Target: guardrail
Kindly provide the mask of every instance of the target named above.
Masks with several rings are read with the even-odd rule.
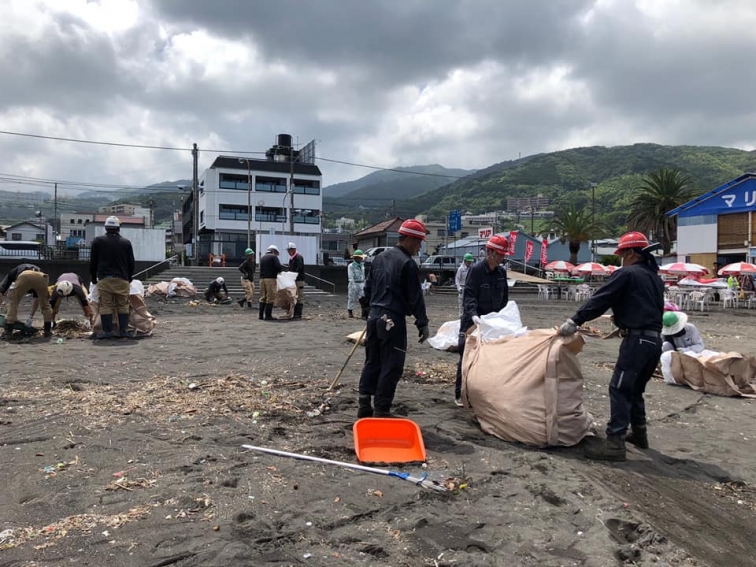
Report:
[[[335,294],[336,292],[336,284],[327,280],[318,277],[311,274],[305,272],[305,279],[308,278],[308,277],[323,283],[331,286],[331,293]],[[315,287],[319,287],[316,284]]]
[[[179,255],[174,255],[174,256],[153,265],[133,275],[134,279],[147,279],[152,275],[152,271],[159,266],[168,263],[168,268],[178,261]],[[143,278],[138,277],[143,274],[147,275]],[[159,273],[163,269],[155,271],[155,273]]]

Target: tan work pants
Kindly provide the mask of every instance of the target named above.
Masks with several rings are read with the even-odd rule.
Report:
[[[53,317],[52,308],[49,301],[48,282],[48,275],[41,272],[28,270],[20,273],[15,282],[15,287],[9,295],[9,305],[6,317],[6,324],[12,324],[17,321],[18,305],[25,295],[31,291],[35,292],[37,296],[43,316],[44,323],[51,322]]]
[[[99,310],[99,315],[112,315],[114,312],[118,314],[129,314],[129,282],[120,278],[109,277],[98,280],[97,285],[97,289],[100,297]]]
[[[249,280],[243,277],[241,279],[241,284],[244,290],[245,296],[245,302],[252,302],[254,295],[254,282]]]
[[[260,280],[260,303],[274,303],[276,299],[277,289],[277,280],[272,278],[266,278]]]

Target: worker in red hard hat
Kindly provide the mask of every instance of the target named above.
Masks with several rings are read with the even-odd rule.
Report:
[[[467,332],[473,324],[473,317],[499,311],[508,305],[508,289],[506,269],[501,265],[508,250],[508,243],[506,238],[500,235],[493,235],[486,244],[486,256],[484,260],[471,266],[468,272],[463,293],[463,312],[460,322],[460,330],[458,342],[459,359],[457,369],[455,388],[455,402],[457,406],[463,406],[461,393],[462,379],[462,362]]]
[[[648,239],[641,232],[628,232],[621,237],[616,252],[622,259],[622,269],[614,272],[605,284],[560,327],[560,333],[565,336],[573,335],[579,326],[602,315],[608,309],[612,309],[615,323],[619,328],[623,340],[609,387],[611,414],[606,430],[607,438],[586,446],[586,456],[593,459],[624,461],[626,457],[625,440],[643,449],[648,448],[646,413],[643,396],[646,385],[655,370],[662,351],[662,331],[664,307],[663,283],[658,274],[658,267],[651,253],[659,245],[650,245]],[[629,427],[632,431],[625,436]]]
[[[427,233],[425,225],[420,220],[410,219],[403,222],[398,231],[400,236],[398,244],[375,257],[365,283],[364,295],[360,300],[361,306],[370,308],[368,317],[365,346],[366,358],[359,384],[359,399],[358,418],[371,417],[389,417],[396,387],[403,371],[407,347],[406,314],[414,315],[420,344],[429,337],[429,326],[424,299],[420,283],[418,266],[413,258],[420,250]]]

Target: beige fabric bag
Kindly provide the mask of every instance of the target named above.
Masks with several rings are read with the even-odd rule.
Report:
[[[721,396],[740,396],[752,398],[756,398],[756,359],[735,352],[721,353],[711,356],[704,356],[694,357],[678,352],[673,352],[671,359],[671,372],[674,379],[677,384],[688,386],[695,390]]]
[[[579,443],[588,432],[590,419],[583,405],[583,379],[577,355],[582,349],[585,340],[579,335],[564,339],[556,330],[531,330],[521,337],[510,336],[483,342],[468,332],[462,364],[462,396],[466,406],[472,409],[483,430],[504,440],[539,446],[571,446]]]
[[[150,313],[142,296],[138,295],[129,295],[130,304],[129,315],[129,329],[136,337],[151,336],[155,325],[155,317]],[[99,303],[92,301],[90,304],[93,310],[94,322],[92,329],[94,333],[102,332],[102,325],[99,313]],[[113,332],[119,332],[118,319],[114,314],[113,321]]]

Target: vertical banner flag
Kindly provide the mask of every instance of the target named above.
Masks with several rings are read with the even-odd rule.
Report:
[[[509,236],[509,246],[508,255],[510,255],[511,256],[515,254],[515,247],[518,231],[510,231]]]
[[[533,254],[534,248],[533,242],[529,239],[526,243],[525,254],[525,264],[529,261]]]
[[[548,263],[548,259],[547,254],[548,243],[547,239],[543,239],[542,243],[541,252],[540,263],[541,261],[542,266],[544,266]]]

